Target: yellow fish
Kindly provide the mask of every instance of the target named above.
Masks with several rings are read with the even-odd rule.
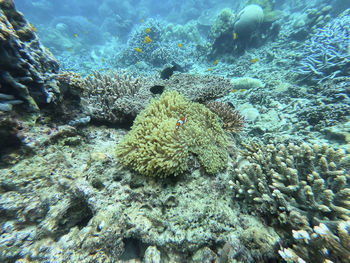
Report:
[[[144,18],[142,18],[141,21],[141,23],[144,23]]]
[[[34,32],[37,32],[37,28],[31,23],[29,23],[29,25]]]
[[[77,32],[76,34],[75,32],[74,37],[77,38],[78,36]]]
[[[245,89],[240,89],[240,92],[245,92],[247,90]]]
[[[148,43],[152,42],[151,38],[149,36],[145,36],[144,41],[143,43],[149,44]]]
[[[150,33],[151,31],[151,29],[150,28],[146,28],[145,31],[146,33]]]
[[[73,49],[71,48],[66,49],[70,52],[73,52]]]
[[[232,91],[233,93],[237,92],[237,89],[233,89]]]
[[[177,44],[179,48],[182,48],[184,46],[180,43]]]
[[[208,68],[208,71],[212,72],[213,70],[213,68]]]
[[[103,58],[100,60],[103,62],[105,62],[105,59]]]
[[[135,47],[135,51],[141,53],[142,53],[142,51],[138,46],[136,49]]]
[[[255,59],[251,59],[251,63],[253,64],[259,61],[259,59],[257,58],[253,58]]]
[[[236,40],[237,38],[237,33],[235,31],[233,34],[233,40]]]
[[[136,64],[139,64],[139,61],[137,61]]]
[[[217,65],[219,61],[217,60],[215,60],[214,63],[214,65]]]

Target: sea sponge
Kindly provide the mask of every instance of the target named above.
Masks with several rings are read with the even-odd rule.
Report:
[[[197,156],[199,162],[208,173],[216,173],[223,169],[227,162],[227,138],[218,121],[218,117],[202,105],[198,103],[187,101],[182,95],[175,91],[169,91],[163,93],[161,97],[157,100],[153,100],[136,118],[131,130],[117,146],[116,154],[119,163],[136,171],[143,175],[152,176],[158,176],[162,177],[181,174],[188,169],[188,159],[191,154]],[[178,120],[183,117],[187,117],[187,122],[182,125],[175,131],[175,127]]]

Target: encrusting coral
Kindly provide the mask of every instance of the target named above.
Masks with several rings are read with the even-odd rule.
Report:
[[[163,93],[161,97],[157,100],[153,100],[136,118],[131,130],[119,144],[117,147],[116,153],[119,163],[136,171],[144,175],[165,177],[171,175],[177,175],[182,173],[188,169],[188,162],[190,154],[195,155],[206,172],[214,174],[218,172],[224,168],[228,160],[227,145],[227,139],[224,131],[221,127],[217,116],[207,109],[201,104],[187,101],[182,95],[175,91],[169,91]],[[177,129],[175,129],[178,120],[184,117],[188,120]]]

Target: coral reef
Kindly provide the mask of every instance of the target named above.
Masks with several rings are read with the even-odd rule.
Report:
[[[217,117],[202,105],[185,100],[184,97],[175,91],[163,92],[159,100],[154,101],[143,111],[136,117],[132,129],[124,139],[118,145],[116,150],[118,161],[124,166],[129,167],[143,175],[165,177],[171,175],[177,175],[182,173],[188,169],[188,164],[190,153],[196,156],[206,172],[214,174],[219,172],[225,167],[227,160],[227,138],[218,121]],[[179,130],[175,130],[176,122],[184,116],[189,120],[181,126]]]
[[[314,226],[313,229],[303,230],[293,230],[293,237],[297,243],[291,248],[282,248],[278,251],[281,256],[287,263],[304,262],[350,262],[350,221],[341,221],[338,225],[335,233],[332,232],[325,224],[321,223],[317,226]]]
[[[41,45],[35,32],[36,30],[31,24],[26,21],[22,14],[15,10],[14,1],[0,0],[0,53],[1,57],[0,70],[0,85],[1,93],[7,95],[8,100],[1,102],[3,110],[6,104],[6,109],[11,111],[11,105],[17,104],[19,100],[23,101],[27,109],[31,111],[38,111],[40,105],[44,105],[52,103],[57,104],[60,100],[60,91],[52,75],[58,72],[58,63],[49,51]]]
[[[243,130],[245,121],[244,117],[228,103],[222,102],[213,101],[205,104],[205,106],[211,110],[214,113],[218,115],[222,122],[222,125],[224,130],[237,133]]]
[[[337,254],[342,246],[328,245],[323,242],[323,238],[317,238],[310,232],[312,227],[321,223],[326,225],[334,231],[340,223],[350,220],[350,214],[349,157],[343,150],[336,150],[327,145],[315,145],[310,146],[305,143],[299,146],[291,143],[287,145],[281,144],[276,145],[270,144],[263,147],[253,143],[245,145],[247,151],[243,152],[237,163],[237,167],[230,182],[230,186],[234,191],[235,198],[239,199],[248,204],[248,209],[257,213],[270,223],[279,225],[284,235],[291,236],[290,229],[307,231],[309,233],[299,233],[305,240],[312,236],[313,240],[305,253],[309,256],[302,258],[308,262],[319,262],[319,248],[325,246],[329,251],[329,255]],[[281,250],[282,257],[287,257],[292,252]],[[290,260],[289,262],[299,262]]]
[[[307,216],[311,223],[315,225],[321,220],[325,223],[330,221],[349,220],[349,197],[350,199],[349,177],[347,169],[349,158],[343,150],[336,150],[326,145],[318,145],[316,144],[311,147],[305,143],[300,146],[290,144],[286,146],[282,144],[276,145],[270,144],[263,148],[254,144],[247,146],[248,151],[243,154],[248,157],[239,161],[239,168],[237,168],[234,183],[235,194],[237,198],[243,198],[268,213],[278,213],[285,216],[291,211],[297,211],[302,215]]]
[[[300,65],[297,71],[304,79],[320,83],[321,82],[335,78],[337,76],[349,76],[350,72],[350,55],[348,52],[348,46],[350,42],[349,34],[350,30],[350,9],[347,9],[338,17],[333,20],[323,27],[317,29],[315,34],[306,42]]]
[[[203,102],[218,98],[223,96],[230,92],[234,87],[231,83],[229,79],[220,76],[210,75],[184,74],[174,74],[169,80],[165,80],[161,82],[155,82],[161,85],[165,85],[166,89],[175,90],[184,95],[188,99],[192,101],[199,102]]]
[[[150,80],[140,77],[136,78],[122,73],[113,72],[102,74],[96,71],[92,76],[88,76],[85,80],[85,89],[82,98],[82,106],[85,113],[91,115],[92,119],[102,122],[117,123],[130,123],[136,116],[149,102],[152,97],[152,93],[149,91],[150,85]]]
[[[238,13],[237,18],[237,19],[234,24],[234,29],[237,34],[241,37],[246,39],[250,37],[251,35],[263,21],[264,17],[264,13],[262,8],[259,5],[253,4],[246,6],[243,10]]]
[[[231,82],[237,90],[238,89],[253,89],[260,88],[265,86],[263,82],[259,79],[248,77],[243,77],[239,78],[235,78],[231,80]]]

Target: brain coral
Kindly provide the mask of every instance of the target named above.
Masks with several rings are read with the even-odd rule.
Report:
[[[216,173],[223,169],[227,162],[227,138],[219,123],[217,116],[211,112],[202,105],[198,103],[187,101],[182,95],[175,91],[164,92],[158,100],[153,100],[136,118],[131,130],[124,138],[117,147],[116,153],[119,163],[147,176],[158,176],[163,177],[171,175],[177,175],[187,170],[188,166],[188,161],[191,154],[195,155],[206,172],[211,173]],[[179,128],[176,133],[174,132],[177,121],[183,117],[187,117],[188,121]]]

